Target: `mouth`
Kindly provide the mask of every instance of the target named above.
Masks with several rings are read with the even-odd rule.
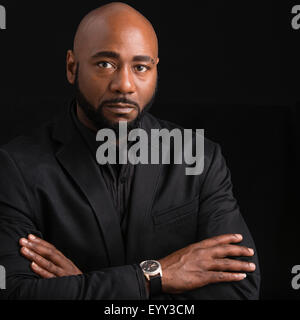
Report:
[[[107,104],[103,107],[106,108],[108,108],[110,112],[117,114],[128,114],[132,112],[135,108],[133,105],[121,103],[117,103],[113,104]]]

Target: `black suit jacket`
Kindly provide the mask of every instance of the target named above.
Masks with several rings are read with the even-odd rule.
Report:
[[[230,175],[218,145],[205,139],[205,167],[202,175],[190,176],[185,175],[185,165],[136,165],[128,217],[128,227],[125,240],[122,236],[119,219],[96,162],[72,121],[69,109],[63,117],[47,124],[33,133],[17,138],[0,149],[0,264],[6,268],[7,281],[5,290],[0,290],[0,297],[7,299],[146,299],[145,280],[138,264],[145,259],[159,259],[181,248],[206,238],[226,233],[241,233],[245,237],[241,244],[255,248],[253,241],[233,196]],[[30,233],[36,234],[54,245],[78,266],[84,275],[47,279],[42,279],[30,270],[30,262],[21,255],[18,242],[21,237],[25,237]],[[240,282],[212,284],[195,290],[176,295],[162,294],[156,299],[258,299],[260,281],[257,254],[252,258],[243,258],[256,263],[257,269]],[[153,128],[162,128],[173,129],[176,125],[158,119],[147,113],[142,122],[142,127],[148,131]]]

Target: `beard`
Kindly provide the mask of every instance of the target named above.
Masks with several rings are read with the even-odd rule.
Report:
[[[143,109],[135,102],[125,98],[118,98],[110,100],[103,101],[96,109],[90,104],[81,91],[79,87],[78,77],[79,75],[79,64],[78,62],[76,71],[74,84],[76,101],[86,116],[97,130],[105,128],[112,129],[118,136],[119,132],[119,123],[110,121],[104,116],[103,112],[103,108],[105,104],[110,103],[110,104],[117,103],[124,103],[128,104],[133,105],[136,110],[138,114],[135,119],[127,122],[127,132],[133,129],[140,127],[141,121],[147,111],[148,112],[150,110],[154,102],[157,91],[157,87],[158,81],[156,81],[156,86],[153,94],[149,102],[145,105]]]

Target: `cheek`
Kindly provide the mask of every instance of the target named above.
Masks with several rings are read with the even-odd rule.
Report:
[[[150,79],[146,81],[140,81],[138,86],[137,87],[138,92],[140,99],[140,103],[142,110],[148,102],[149,102],[153,95],[155,91],[156,85],[156,77],[153,77],[153,79]]]
[[[107,90],[109,85],[109,80],[106,78],[100,77],[96,75],[92,74],[88,74],[84,75],[84,73],[81,78],[79,83],[81,91],[88,100],[90,102],[94,105],[99,105],[99,103]]]

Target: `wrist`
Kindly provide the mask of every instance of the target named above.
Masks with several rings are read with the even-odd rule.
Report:
[[[159,262],[155,260],[146,260],[142,262],[141,261],[140,266],[144,274],[145,278],[146,291],[149,293],[148,297],[152,297],[161,293],[162,289],[161,280],[162,282],[162,271],[161,266]]]
[[[163,259],[159,260],[158,260],[161,266],[161,269],[163,273],[163,277],[161,279],[161,284],[162,292],[167,293],[169,293],[169,288],[171,281],[170,277],[169,279],[168,265],[167,261],[166,261]]]

